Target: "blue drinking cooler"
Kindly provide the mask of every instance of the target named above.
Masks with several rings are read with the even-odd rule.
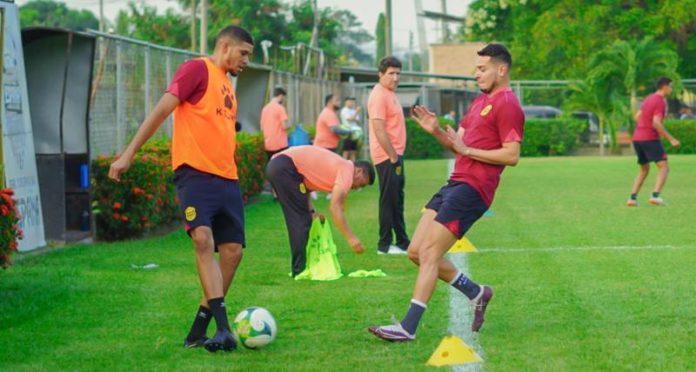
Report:
[[[80,167],[80,188],[85,189],[85,190],[89,188],[90,181],[89,176],[89,168],[87,164],[81,164]]]

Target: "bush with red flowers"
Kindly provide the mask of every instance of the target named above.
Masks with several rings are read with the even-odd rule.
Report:
[[[19,239],[22,239],[23,233],[18,224],[21,217],[18,212],[16,205],[16,201],[14,198],[14,193],[12,189],[7,188],[0,190],[0,267],[4,268],[10,265],[10,254],[17,249]]]
[[[103,240],[117,240],[141,237],[147,232],[158,226],[171,223],[179,219],[179,211],[173,179],[173,173],[171,169],[170,142],[167,138],[156,138],[149,140],[136,155],[128,171],[123,174],[120,181],[116,182],[108,178],[109,167],[116,157],[100,157],[92,162],[92,206],[95,219],[97,238]],[[241,188],[245,203],[250,196],[260,192],[263,186],[265,175],[266,154],[263,148],[263,139],[261,135],[239,133],[237,137],[236,159]]]

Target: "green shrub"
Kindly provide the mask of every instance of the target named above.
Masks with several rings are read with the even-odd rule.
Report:
[[[96,158],[92,163],[92,205],[95,218],[97,237],[102,240],[114,240],[140,237],[154,227],[172,222],[179,216],[171,166],[168,141],[164,139],[155,139],[147,143],[136,155],[128,171],[121,176],[121,180],[117,182],[108,178],[110,164],[116,159],[112,156]]]
[[[564,118],[544,119],[532,118],[525,121],[524,132],[524,136],[521,151],[521,156],[540,156],[567,155],[577,147],[579,143],[579,136],[584,132],[587,127],[587,122],[580,120],[569,118]]]
[[[16,201],[13,197],[14,193],[12,189],[7,188],[0,191],[0,267],[6,268],[10,263],[10,254],[17,249],[18,243],[18,239],[22,239],[23,233],[18,225],[20,217],[16,207]]]
[[[670,154],[696,154],[696,120],[691,119],[689,120],[665,120],[665,128],[677,139],[682,143],[679,147],[672,147],[667,140],[663,140],[666,151]]]
[[[237,138],[237,146],[235,156],[241,188],[243,194],[244,202],[247,202],[249,197],[262,191],[263,186],[265,179],[265,169],[267,161],[267,155],[264,149],[263,135],[259,134],[238,133]]]
[[[160,225],[172,223],[180,217],[171,167],[170,146],[169,139],[162,137],[149,140],[136,155],[128,171],[121,176],[121,182],[116,182],[108,178],[109,167],[116,157],[100,157],[92,162],[92,204],[98,238],[104,240],[116,240],[141,237],[145,233]],[[263,148],[263,136],[239,133],[237,137],[237,147],[235,155],[243,198],[246,203],[250,196],[261,191],[264,181],[266,154]]]
[[[406,118],[407,144],[404,157],[408,159],[425,159],[442,158],[444,153],[444,148],[433,135],[428,133],[420,127],[418,123],[412,118]],[[444,127],[451,124],[450,120],[440,117],[438,120],[441,127]]]

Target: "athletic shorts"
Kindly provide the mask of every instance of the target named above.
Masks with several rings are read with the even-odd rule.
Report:
[[[447,185],[443,186],[431,199],[427,204],[426,208],[437,212],[435,220],[444,226],[455,235],[458,239],[465,235],[471,226],[488,210],[488,206],[485,204],[480,195],[475,189],[466,183],[454,181],[448,181]]]
[[[267,155],[267,158],[270,160],[272,156],[289,148],[287,147],[282,148],[277,150],[271,150],[273,151],[267,150],[265,151]]]
[[[661,141],[659,140],[652,140],[648,141],[633,141],[633,145],[638,159],[638,164],[646,164],[650,162],[657,162],[667,160],[667,155]]]
[[[231,180],[197,170],[188,166],[184,165],[176,169],[174,179],[177,194],[180,204],[180,208],[184,218],[186,231],[190,234],[191,229],[200,226],[209,226],[212,230],[217,251],[217,245],[225,243],[237,243],[245,246],[243,199],[238,180]]]
[[[357,149],[358,142],[351,139],[344,139],[343,144],[342,150],[345,151],[356,151]]]

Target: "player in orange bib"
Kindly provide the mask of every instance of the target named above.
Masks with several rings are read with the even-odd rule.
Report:
[[[253,39],[247,31],[237,26],[229,26],[218,32],[212,56],[190,60],[180,66],[164,95],[142,124],[134,138],[118,159],[111,164],[109,177],[116,180],[128,169],[135,153],[154,133],[171,113],[175,113],[172,146],[172,163],[175,174],[174,180],[187,231],[194,245],[198,272],[204,295],[189,333],[184,342],[185,347],[203,346],[212,353],[219,350],[232,351],[237,346],[230,330],[224,299],[242,257],[242,249],[245,243],[243,205],[235,160],[237,101],[228,74],[235,76],[244,69],[253,50]],[[217,332],[209,340],[205,333],[212,317],[217,321]],[[215,250],[219,251],[219,263],[214,257]]]

